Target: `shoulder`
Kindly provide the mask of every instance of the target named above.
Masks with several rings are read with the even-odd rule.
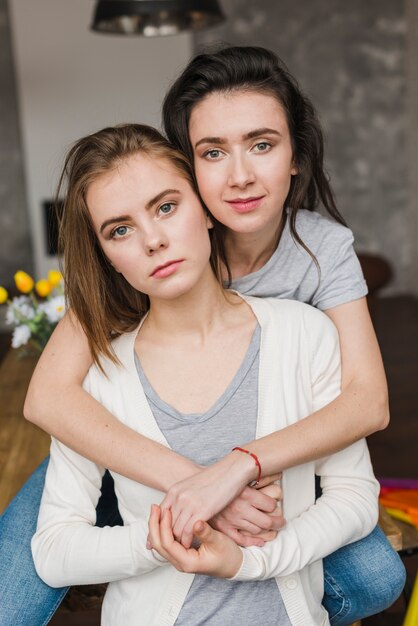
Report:
[[[298,265],[308,268],[300,283],[308,281],[309,285],[314,287],[310,297],[304,299],[319,309],[326,310],[363,297],[367,294],[367,288],[360,265],[353,246],[354,240],[352,231],[348,228],[317,213],[304,210],[299,210],[296,216],[296,231],[303,242],[314,256],[317,262],[317,267],[302,246],[293,240],[289,226],[286,230],[287,240],[285,246],[292,251],[294,262],[296,253]],[[315,279],[315,285],[311,284]]]
[[[300,209],[296,215],[296,229],[299,235],[306,245],[315,249],[319,249],[325,242],[332,243],[336,247],[343,243],[351,245],[354,240],[353,232],[347,227],[331,219],[316,212],[310,211],[306,209]]]
[[[328,316],[322,311],[309,304],[295,300],[287,299],[279,299],[271,297],[267,298],[262,298],[247,296],[245,298],[252,308],[260,322],[262,326],[271,323],[283,329],[285,327],[287,331],[297,331],[307,334],[314,334],[318,336],[329,334],[337,336],[337,330],[334,324]]]
[[[120,335],[111,342],[111,348],[116,361],[102,354],[99,358],[99,364],[92,364],[84,382],[84,387],[92,393],[100,388],[104,389],[110,387],[115,384],[119,384],[123,377],[130,374],[135,367],[134,360],[134,345],[138,329],[134,331]]]

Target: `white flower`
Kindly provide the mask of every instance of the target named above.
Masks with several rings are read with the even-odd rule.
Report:
[[[32,320],[35,316],[35,310],[33,304],[30,299],[26,296],[14,297],[11,303],[8,307],[6,314],[6,324],[12,325],[21,324],[23,320]]]
[[[64,295],[58,295],[45,302],[42,303],[38,306],[39,310],[44,312],[49,322],[54,323],[58,322],[63,316],[65,312],[65,299]]]
[[[31,336],[31,332],[29,328],[25,325],[20,325],[15,328],[13,332],[12,341],[12,348],[18,348],[23,345],[27,343]]]
[[[6,314],[6,324],[10,325],[14,325],[19,323],[16,317],[16,315],[12,304],[10,304],[7,309]]]

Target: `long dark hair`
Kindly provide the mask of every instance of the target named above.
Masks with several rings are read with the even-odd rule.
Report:
[[[317,265],[316,259],[303,242],[296,231],[296,216],[299,209],[317,210],[321,205],[328,214],[339,223],[347,225],[336,206],[329,180],[324,168],[324,145],[322,129],[315,110],[310,100],[302,92],[296,80],[289,72],[285,65],[272,51],[259,47],[224,47],[213,52],[200,54],[193,58],[168,91],[163,104],[163,123],[167,138],[193,162],[193,150],[189,137],[189,121],[193,107],[211,93],[218,92],[223,93],[238,90],[247,90],[270,95],[276,98],[284,110],[289,128],[293,151],[293,159],[299,173],[292,177],[290,189],[284,205],[289,209],[290,230],[293,237],[312,257]]]

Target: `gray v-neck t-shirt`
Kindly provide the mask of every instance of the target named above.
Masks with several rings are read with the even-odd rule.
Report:
[[[207,465],[212,464],[230,452],[232,448],[255,438],[258,406],[258,372],[261,329],[257,326],[244,359],[234,377],[221,396],[209,410],[200,414],[182,414],[161,399],[150,384],[137,357],[136,364],[139,377],[156,422],[171,447],[177,452],[200,464]],[[291,626],[275,579],[247,582],[237,582],[200,575],[196,575],[175,624],[177,626],[252,626],[257,623],[266,626]]]

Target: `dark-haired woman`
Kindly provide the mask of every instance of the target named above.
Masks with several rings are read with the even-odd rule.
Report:
[[[324,170],[322,134],[312,105],[273,54],[258,48],[227,48],[215,53],[195,57],[172,87],[164,103],[164,122],[169,139],[192,159],[200,195],[217,222],[225,225],[223,275],[236,290],[251,295],[295,298],[324,310],[339,330],[342,358],[342,393],[333,402],[283,430],[245,446],[259,457],[264,474],[268,475],[328,455],[387,425],[388,419],[387,391],[381,358],[365,302],[366,286],[352,246],[353,238],[336,209]],[[249,460],[233,453],[204,470],[126,428],[83,391],[81,383],[92,359],[91,347],[79,324],[68,316],[59,326],[37,367],[29,393],[25,410],[27,417],[80,453],[132,479],[168,492],[163,507],[172,508],[174,533],[187,547],[195,520],[215,518],[215,525],[244,546],[257,541],[258,534],[266,525],[265,512],[249,504],[237,506],[232,500],[242,491],[254,469]],[[335,553],[325,560],[325,604],[333,624],[340,626],[385,608],[400,594],[404,580],[403,565],[377,529],[369,538]],[[15,524],[16,514],[12,505],[1,524]],[[36,508],[35,497],[22,495],[27,508]],[[320,206],[329,214],[325,218],[315,211]]]

